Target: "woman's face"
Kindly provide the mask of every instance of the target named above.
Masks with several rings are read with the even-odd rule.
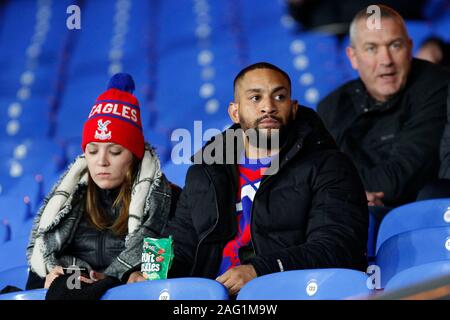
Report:
[[[129,168],[132,163],[133,157],[132,153],[127,149],[118,144],[110,143],[99,143],[93,142],[86,145],[85,156],[87,163],[89,172],[96,185],[102,189],[112,189],[118,187],[123,183]]]

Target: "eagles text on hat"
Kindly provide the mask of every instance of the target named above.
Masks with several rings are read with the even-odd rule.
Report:
[[[138,115],[138,110],[131,106],[117,103],[100,103],[94,105],[89,115],[89,118],[97,114],[111,114],[119,116],[133,121],[136,123],[138,122],[137,113]]]

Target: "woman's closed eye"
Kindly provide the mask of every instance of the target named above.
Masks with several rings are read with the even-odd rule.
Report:
[[[115,156],[119,155],[123,152],[120,150],[110,150],[110,154],[114,155]]]

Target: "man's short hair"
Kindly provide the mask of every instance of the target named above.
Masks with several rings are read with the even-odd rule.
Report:
[[[385,5],[377,4],[380,9],[380,17],[381,19],[385,18],[389,18],[397,21],[401,26],[404,30],[405,34],[408,35],[404,19],[399,13],[390,7]],[[367,13],[367,6],[365,8],[359,11],[354,17],[350,25],[349,31],[350,39],[350,43],[353,47],[355,43],[356,31],[357,25],[361,19],[365,18],[368,19],[373,13]]]
[[[248,66],[241,70],[237,75],[234,80],[233,84],[234,92],[236,92],[236,86],[239,80],[243,78],[247,72],[258,69],[269,69],[274,70],[281,74],[288,82],[289,86],[289,90],[291,93],[291,81],[289,75],[284,71],[278,67],[274,65],[267,62],[259,62]]]

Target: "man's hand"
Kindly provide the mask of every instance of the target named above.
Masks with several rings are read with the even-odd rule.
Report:
[[[370,206],[384,206],[384,204],[381,199],[384,197],[384,192],[370,192],[366,191],[366,195],[369,207]]]
[[[142,272],[138,271],[134,271],[136,272],[131,273],[128,279],[127,283],[134,283],[139,282],[146,281],[146,280],[143,276]]]
[[[216,279],[216,280],[224,285],[228,290],[230,295],[234,295],[238,293],[241,288],[248,282],[253,279],[257,277],[256,271],[252,265],[241,265],[230,269]]]
[[[60,266],[56,266],[56,267],[52,269],[46,277],[45,280],[44,288],[48,289],[54,280],[61,275],[64,275],[64,272],[62,267]]]

